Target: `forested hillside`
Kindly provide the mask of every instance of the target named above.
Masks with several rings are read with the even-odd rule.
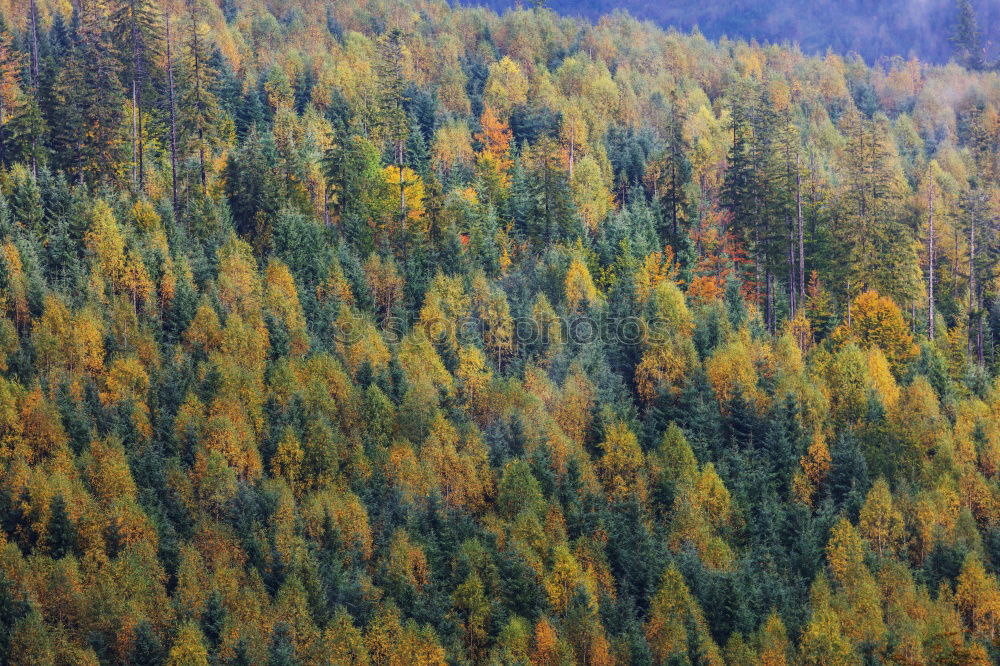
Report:
[[[1000,75],[897,59],[871,69],[861,61],[666,32],[620,14],[590,24],[537,9],[498,14],[423,0],[353,2],[205,0],[1,0],[0,54],[0,655],[6,664],[862,664],[986,664],[1000,657],[1000,289]]]

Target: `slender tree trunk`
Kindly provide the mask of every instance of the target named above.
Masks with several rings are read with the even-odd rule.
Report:
[[[201,63],[200,58],[201,52],[194,4],[191,8],[192,50],[194,69],[195,97],[198,115],[198,129],[199,161],[200,179],[203,195],[207,195],[207,180],[205,164],[205,150],[203,120],[204,116],[203,100],[201,94]]]
[[[675,156],[671,156],[671,205],[672,227],[672,233],[675,240],[678,232],[677,217],[677,208],[678,192],[677,173]]]
[[[971,205],[971,210],[969,234],[969,345],[969,352],[971,356],[973,341],[973,325],[976,308],[976,302],[975,261],[975,255],[976,251],[975,244],[976,208],[976,202],[975,195],[970,199]]]
[[[137,25],[135,0],[130,1],[131,18],[132,54],[133,58],[132,73],[133,101],[133,135],[134,177],[141,191],[144,185],[144,178],[142,124],[142,65],[140,55],[138,27]]]
[[[400,233],[405,228],[406,214],[405,184],[403,172],[404,164],[404,145],[401,139],[397,146],[397,162],[399,178],[400,215]]]
[[[36,0],[31,0],[29,4],[31,43],[31,61],[30,65],[31,77],[31,85],[35,98],[35,102],[38,103],[39,79],[38,31],[37,20],[37,7]],[[33,126],[31,141],[31,168],[33,178],[37,180],[37,128]]]
[[[774,294],[771,285],[772,280],[771,275],[771,270],[769,267],[764,273],[764,318],[767,323],[767,329],[768,333],[774,333]]]
[[[199,140],[199,153],[200,175],[200,181],[203,195],[207,196],[207,180],[205,164],[204,133],[200,128],[198,132]]]
[[[323,209],[324,223],[328,228],[331,224],[329,205],[328,187],[327,183],[323,182]]]
[[[171,170],[172,200],[174,213],[176,218],[178,209],[177,175],[176,156],[177,150],[175,104],[174,85],[170,23],[170,14],[165,14],[166,29],[167,65],[170,131]]]
[[[797,279],[795,265],[795,253],[794,232],[793,228],[789,224],[789,236],[788,255],[789,269],[788,288],[790,311],[793,318],[796,315],[798,308],[796,283]]]
[[[575,131],[571,133],[569,144],[569,170],[569,178],[572,179],[574,170],[575,152]]]
[[[138,115],[137,86],[134,77],[132,83],[132,144],[133,160],[132,169],[133,183],[138,189],[139,183],[139,161],[138,146],[139,142],[138,135]]]
[[[799,161],[799,157],[797,153],[796,184],[797,228],[798,236],[798,261],[799,295],[804,303],[806,295],[805,267],[804,254],[804,234],[803,225],[802,202],[801,172],[798,167]]]
[[[980,300],[978,322],[977,349],[977,359],[980,366],[984,366],[984,304],[982,300]]]
[[[39,66],[38,43],[37,12],[37,5],[36,0],[31,0],[29,4],[30,31],[31,33],[31,81],[32,87],[37,89],[39,82]]]
[[[934,340],[934,312],[935,308],[934,291],[935,249],[934,202],[933,181],[929,179],[929,206],[928,223],[929,227],[928,240],[928,336],[930,340]]]

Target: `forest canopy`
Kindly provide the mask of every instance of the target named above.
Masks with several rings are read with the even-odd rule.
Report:
[[[733,664],[990,663],[1000,658],[1000,225],[1000,73],[891,57],[869,66],[861,58],[663,30],[619,12],[591,23],[535,7],[502,13],[432,1],[0,0],[0,662],[12,664]]]

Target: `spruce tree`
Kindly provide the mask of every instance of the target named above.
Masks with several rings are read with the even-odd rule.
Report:
[[[15,50],[11,36],[8,34],[5,23],[0,16],[0,166],[7,166],[11,161],[11,140],[10,131],[7,125],[11,118],[17,113],[19,87],[18,75],[20,68],[20,54]]]
[[[50,516],[47,527],[47,535],[50,555],[55,559],[59,559],[73,552],[76,542],[76,529],[66,511],[66,502],[60,493],[52,501],[50,509]]]
[[[684,132],[686,113],[678,101],[676,91],[672,91],[669,104],[669,112],[666,133],[667,148],[665,152],[666,166],[666,179],[663,200],[670,226],[672,239],[678,239],[678,225],[686,216],[687,198],[685,188],[691,177],[691,163],[687,156],[691,150]]]
[[[78,27],[65,65],[59,70],[54,87],[55,108],[54,137],[60,167],[73,174],[80,183],[112,180],[123,157],[123,124],[124,92],[118,74],[118,69],[106,5],[98,1],[78,7]]]
[[[398,170],[399,223],[401,230],[405,225],[407,207],[405,193],[406,183],[403,174],[407,143],[410,126],[405,107],[407,101],[404,72],[404,48],[402,31],[394,29],[382,36],[378,43],[378,57],[376,63],[377,85],[377,115],[376,120],[381,136],[392,153],[394,162]]]
[[[977,70],[982,69],[984,65],[984,56],[981,36],[975,11],[970,0],[956,0],[956,18],[954,30],[950,39],[952,43],[959,62],[970,69]]]
[[[163,663],[166,655],[161,641],[147,621],[141,620],[135,630],[135,637],[130,651],[128,663],[134,666],[157,666]]]
[[[145,100],[153,94],[152,78],[157,69],[157,60],[161,51],[161,19],[155,3],[150,0],[114,0],[111,12],[112,36],[116,44],[123,45],[119,56],[123,63],[133,110],[132,125],[132,144],[133,178],[140,191],[145,183],[143,117]]]
[[[197,156],[199,181],[203,193],[207,193],[207,182],[206,163],[209,152],[221,141],[225,126],[219,122],[220,109],[216,95],[212,92],[216,79],[216,73],[210,65],[210,46],[206,30],[203,25],[202,10],[196,0],[187,0],[184,22],[183,48],[179,81],[180,93],[178,97],[178,126],[181,136],[180,142],[187,154]]]

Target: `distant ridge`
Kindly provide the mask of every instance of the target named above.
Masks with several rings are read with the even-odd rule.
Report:
[[[550,0],[544,5],[561,14],[578,15],[594,20],[617,9],[625,10],[640,19],[651,20],[662,26],[688,30],[696,27],[712,40],[725,36],[771,42],[797,42],[806,53],[821,53],[829,49],[842,53],[857,52],[870,64],[884,57],[913,55],[931,62],[944,63],[950,59],[953,50],[949,39],[955,20],[955,0],[721,0],[715,1],[691,0]],[[994,61],[1000,53],[1000,2],[992,0],[972,0],[989,60]],[[464,1],[459,4],[487,6],[499,10],[516,6],[515,0]]]

